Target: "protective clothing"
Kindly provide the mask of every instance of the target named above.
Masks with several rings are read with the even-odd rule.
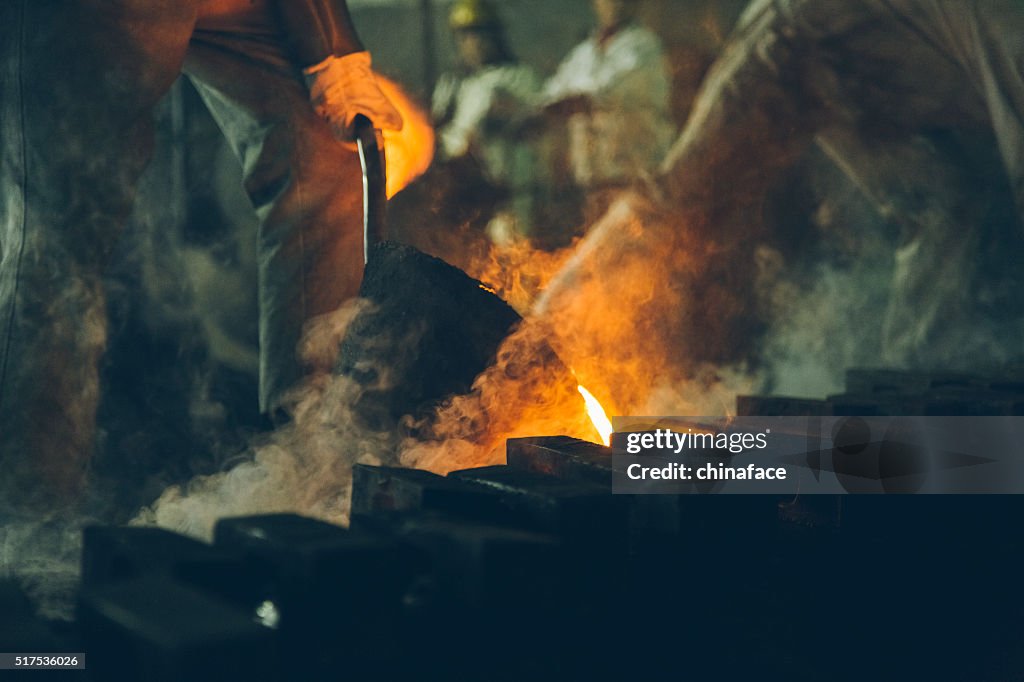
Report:
[[[673,138],[675,127],[671,120],[669,105],[670,84],[661,43],[651,31],[635,23],[628,23],[605,41],[595,34],[572,50],[543,88],[543,102],[550,103],[582,94],[591,101],[591,111],[572,114],[568,122],[570,159],[576,182],[585,189],[612,184],[625,184],[654,170],[662,159]]]
[[[346,139],[353,137],[355,117],[361,113],[372,121],[376,127],[389,130],[400,130],[402,126],[401,115],[377,86],[371,66],[371,58],[369,52],[361,51],[339,57],[331,56],[320,63],[303,70],[310,92],[312,104],[319,115],[329,121],[337,136]]]
[[[437,132],[441,159],[453,159],[469,155],[475,158],[489,182],[508,193],[510,198],[501,206],[493,228],[488,230],[494,240],[504,241],[516,236],[527,236],[531,232],[537,170],[536,150],[518,135],[518,126],[531,111],[540,82],[533,68],[514,62],[504,62],[484,66],[466,75],[445,74],[439,80],[434,92],[432,107],[435,120],[448,120]]]
[[[260,377],[260,407],[270,412],[303,374],[295,351],[304,323],[334,309],[357,292],[362,273],[362,197],[358,157],[312,109],[301,69],[362,50],[341,0],[15,0],[0,4],[0,297],[0,499],[42,509],[66,503],[80,488],[94,444],[99,362],[107,331],[101,275],[132,205],[134,188],[153,147],[151,109],[183,70],[190,76],[243,166],[244,184],[260,221],[258,236]]]
[[[449,122],[438,131],[442,154],[449,159],[469,153],[471,145],[478,154],[489,179],[499,184],[514,185],[527,179],[519,175],[524,170],[517,165],[516,151],[527,147],[514,137],[515,125],[529,113],[532,100],[539,88],[539,79],[531,67],[517,63],[503,63],[486,66],[462,78],[449,74],[442,76],[434,93],[432,109],[439,119],[446,110],[453,110]]]

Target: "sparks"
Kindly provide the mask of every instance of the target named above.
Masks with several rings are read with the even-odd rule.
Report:
[[[613,431],[613,427],[603,408],[598,400],[586,389],[582,385],[578,385],[578,389],[585,401],[588,413],[590,418],[601,437],[604,445],[608,447],[611,443],[611,438]]]

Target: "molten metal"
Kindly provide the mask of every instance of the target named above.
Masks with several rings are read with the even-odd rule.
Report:
[[[613,427],[603,408],[598,400],[588,391],[582,385],[578,385],[578,389],[585,401],[588,413],[590,418],[601,437],[604,445],[609,446],[611,443],[611,438],[613,431]]]

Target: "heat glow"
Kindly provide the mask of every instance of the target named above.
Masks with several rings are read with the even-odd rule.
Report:
[[[389,199],[426,171],[433,159],[435,136],[427,115],[398,84],[379,74],[375,74],[379,86],[403,117],[403,127],[400,131],[383,130],[386,165],[386,194]]]
[[[611,438],[613,431],[613,427],[602,406],[598,400],[586,389],[582,385],[578,385],[578,391],[583,397],[586,404],[588,414],[595,427],[600,435],[605,446],[611,445]]]

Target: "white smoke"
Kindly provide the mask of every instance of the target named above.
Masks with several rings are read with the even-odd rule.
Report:
[[[333,313],[312,321],[301,345],[304,363],[320,369],[290,393],[287,403],[292,420],[256,441],[231,469],[216,474],[198,477],[184,485],[169,487],[157,501],[139,513],[133,523],[151,523],[201,538],[209,538],[215,522],[221,517],[276,512],[294,512],[340,524],[347,524],[352,465],[358,462],[373,463],[390,460],[399,440],[395,433],[369,431],[352,411],[364,388],[351,378],[332,375],[333,359],[349,322],[369,305],[367,301],[358,298]]]
[[[72,618],[74,601],[79,578],[80,556],[82,544],[81,530],[86,523],[85,519],[64,517],[47,520],[9,520],[0,526],[0,577],[17,579],[36,607],[40,616],[49,619],[68,620]]]

